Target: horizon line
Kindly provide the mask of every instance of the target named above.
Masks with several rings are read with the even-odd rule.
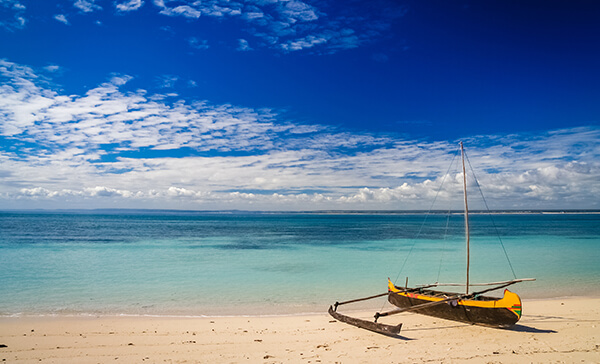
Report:
[[[0,209],[0,213],[28,213],[43,212],[50,213],[54,212],[71,213],[92,213],[96,212],[113,213],[122,213],[155,214],[161,213],[184,214],[208,214],[212,213],[233,214],[237,213],[240,214],[428,214],[463,214],[464,210],[417,210],[419,209],[377,210],[368,209],[362,210],[358,209],[340,210],[333,209],[317,210],[244,210],[238,209],[204,210],[152,209],[126,208],[113,208],[49,209],[39,208],[37,209]],[[483,214],[487,213],[496,214],[578,214],[600,214],[600,209],[496,209],[494,210],[469,210],[469,214]]]

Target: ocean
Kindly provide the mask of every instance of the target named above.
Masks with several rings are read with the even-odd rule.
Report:
[[[409,285],[437,282],[460,283],[465,281],[464,221],[462,215],[389,214],[283,213],[205,213],[164,211],[144,212],[4,212],[0,213],[0,316],[31,315],[164,315],[187,316],[272,315],[325,312],[331,303],[387,292],[387,276],[402,286],[408,276]],[[503,281],[515,278],[536,278],[536,282],[523,282],[510,288],[526,299],[571,296],[599,296],[600,289],[600,214],[532,214],[471,215],[471,282]],[[381,301],[362,303],[356,307],[381,309]]]

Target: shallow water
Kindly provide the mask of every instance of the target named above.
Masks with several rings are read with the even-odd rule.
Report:
[[[465,256],[463,216],[455,215],[450,218],[451,229],[446,229],[447,218],[440,215],[346,214],[213,214],[164,212],[160,213],[0,213],[0,315],[40,314],[227,315],[281,314],[324,311],[332,302],[385,292],[387,276],[403,285],[407,275],[412,285],[434,282],[465,282]],[[578,295],[599,295],[600,288],[600,214],[502,214],[498,215],[474,215],[471,219],[471,282],[533,277],[538,280],[513,286],[525,299]]]

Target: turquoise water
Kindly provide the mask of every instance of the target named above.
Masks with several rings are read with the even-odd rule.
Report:
[[[334,214],[204,214],[167,212],[150,214],[52,213],[0,213],[0,315],[35,314],[222,315],[280,314],[324,311],[332,302],[385,292],[387,276],[403,285],[407,275],[412,285],[438,281],[459,283],[465,280],[465,255],[462,215],[452,216],[448,231],[445,216],[374,214],[352,215]],[[471,219],[471,282],[508,280],[514,278],[513,271],[520,278],[536,277],[537,281],[512,286],[525,298],[600,295],[600,214],[546,214],[502,215],[474,215]],[[506,249],[500,244],[494,224]],[[505,256],[504,249],[510,258],[512,270]]]

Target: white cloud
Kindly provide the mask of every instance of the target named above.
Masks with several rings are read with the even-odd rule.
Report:
[[[202,12],[189,5],[181,5],[172,8],[164,7],[160,12],[161,14],[169,16],[183,16],[183,17],[196,19],[201,16]]]
[[[210,47],[207,40],[201,40],[197,38],[193,37],[192,37],[188,39],[188,42],[191,47],[195,49],[204,50],[209,49]]]
[[[54,16],[54,19],[66,25],[69,25],[69,22],[64,14],[59,14]]]
[[[226,18],[237,17],[248,23],[250,33],[261,40],[261,44],[288,52],[304,50],[314,48],[324,49],[326,53],[331,53],[345,49],[355,48],[379,36],[388,29],[391,22],[406,13],[405,7],[392,3],[381,9],[379,13],[372,11],[365,12],[364,8],[355,4],[351,6],[346,6],[343,14],[326,14],[315,6],[301,0],[275,1],[251,0],[241,3],[222,0],[200,1],[188,0],[176,1],[154,0],[154,5],[159,8],[161,14],[169,16],[181,16],[191,19],[198,19],[201,15],[211,17]],[[401,12],[393,10],[400,7],[405,10]],[[355,16],[347,16],[354,12]]]
[[[0,28],[4,28],[10,31],[19,30],[24,28],[26,24],[26,20],[23,16],[27,7],[17,0],[2,0],[0,3]]]
[[[96,4],[96,0],[76,0],[73,5],[81,11],[85,13],[87,13],[102,9],[103,8]]]
[[[93,188],[84,188],[85,193],[92,197],[122,197],[127,198],[134,197],[138,194],[127,190],[120,190],[103,186],[97,186]]]
[[[175,84],[179,79],[179,77],[172,75],[163,75],[159,77],[158,76],[158,81],[159,87],[164,88],[172,88],[176,85]]]
[[[50,72],[56,72],[60,70],[60,66],[54,65],[50,65],[43,68]]]
[[[25,188],[20,190],[20,192],[22,196],[33,197],[52,197],[56,195],[58,195],[44,188],[38,187],[35,188]]]
[[[281,2],[280,13],[286,18],[288,22],[293,23],[300,21],[310,22],[318,19],[317,10],[312,6],[304,2],[295,0],[288,1]]]
[[[285,52],[308,50],[315,53],[333,53],[341,50],[354,48],[378,38],[388,30],[393,21],[406,13],[406,6],[384,1],[383,3],[367,7],[359,2],[345,4],[342,11],[332,7],[317,8],[320,3],[314,4],[299,0],[274,1],[252,0],[241,2],[225,0],[152,0],[153,10],[170,17],[182,17],[192,21],[207,17],[223,19],[239,19],[243,30],[251,35],[253,47],[268,47]],[[16,0],[2,0],[0,4],[0,8],[6,8],[12,15],[0,21],[0,26],[12,30],[25,28],[26,20],[24,16],[25,6]],[[139,10],[146,3],[142,0],[113,0],[112,3],[119,14]],[[98,0],[72,0],[73,7],[80,13],[91,13],[102,9]],[[78,13],[56,15],[54,19],[68,25],[68,18]],[[203,40],[190,45],[199,49],[207,49],[207,43]],[[238,50],[248,49],[238,44]],[[327,9],[330,13],[325,13],[323,9]]]
[[[238,45],[237,50],[240,51],[248,51],[253,50],[249,45],[248,41],[244,39],[238,39]]]
[[[144,2],[141,0],[125,0],[127,1],[123,1],[115,2],[115,5],[118,11],[122,12],[126,12],[138,10],[139,8],[143,6]]]
[[[263,11],[256,7],[248,7],[244,13],[241,16],[244,20],[249,21],[255,21],[260,19],[264,19],[265,15]]]
[[[80,95],[67,95],[51,89],[46,80],[29,67],[0,60],[0,141],[0,198],[6,207],[100,207],[104,206],[209,209],[378,209],[429,208],[423,201],[431,201],[438,191],[441,181],[446,181],[437,198],[443,203],[461,200],[451,197],[451,188],[460,187],[460,170],[448,170],[448,163],[456,149],[456,143],[415,141],[386,136],[349,132],[321,125],[304,125],[291,122],[279,112],[269,109],[255,109],[226,104],[215,105],[205,101],[186,102],[174,94],[149,94],[144,90],[126,92],[122,90],[132,77],[118,75]],[[600,208],[600,127],[579,127],[533,134],[477,136],[465,140],[470,160],[492,208]]]
[[[171,186],[166,191],[166,196],[171,197],[181,198],[190,199],[188,198],[195,199],[200,199],[204,197],[209,195],[209,194],[184,188],[177,187]]]
[[[406,7],[391,3],[381,7],[375,6],[365,9],[359,2],[344,7],[343,14],[331,13],[327,14],[315,5],[299,0],[275,1],[251,0],[240,2],[225,0],[209,0],[205,1],[189,0],[153,0],[154,7],[160,14],[172,17],[182,17],[193,20],[199,19],[203,16],[219,18],[237,18],[243,20],[247,32],[258,40],[252,44],[256,47],[269,47],[287,52],[311,49],[312,52],[332,53],[346,49],[355,48],[376,38],[388,30],[392,21],[406,13]],[[25,28],[26,20],[24,16],[25,6],[16,0],[2,0],[0,6],[9,9],[13,12],[13,16],[0,21],[0,27],[12,30]],[[144,0],[113,0],[113,4],[119,13],[136,11],[144,5]],[[73,6],[81,13],[89,13],[103,9],[97,0],[73,0]],[[69,24],[68,17],[77,14],[59,14],[53,18],[65,24]],[[200,49],[205,49],[200,42]],[[330,11],[336,10],[330,7]]]
[[[327,42],[327,39],[319,36],[310,35],[304,38],[295,40],[282,44],[281,43],[281,48],[286,51],[295,51],[307,49]]]

